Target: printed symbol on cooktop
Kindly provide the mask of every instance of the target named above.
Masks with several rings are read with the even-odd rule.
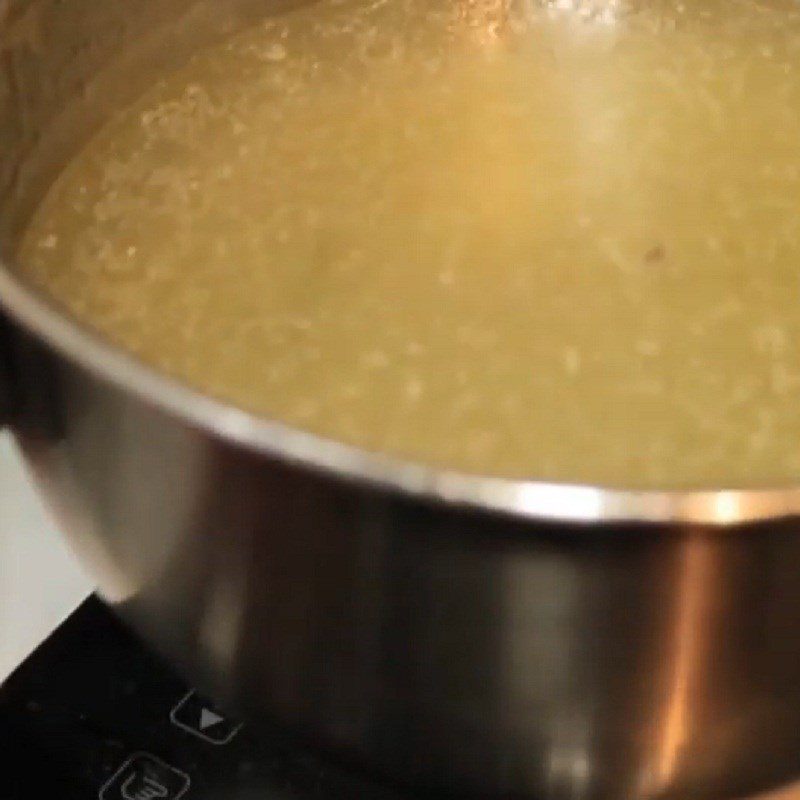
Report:
[[[175,725],[207,742],[217,745],[224,745],[231,741],[243,725],[230,720],[193,691],[182,698],[170,713],[170,719]]]
[[[126,760],[100,790],[98,800],[177,800],[184,795],[190,785],[190,779],[188,775],[170,766],[153,755],[146,753],[136,753]]]

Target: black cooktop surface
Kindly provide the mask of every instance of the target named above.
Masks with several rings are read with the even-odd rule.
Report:
[[[89,598],[0,688],[0,765],[0,799],[54,798],[58,800],[230,800],[401,800],[399,794],[290,744],[280,733],[259,730],[259,735],[223,714],[184,684],[172,671],[140,645],[97,599]]]

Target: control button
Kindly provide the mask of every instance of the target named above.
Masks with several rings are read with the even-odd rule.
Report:
[[[199,723],[199,730],[203,731],[208,728],[213,727],[225,721],[224,718],[213,711],[204,707],[201,711]]]
[[[147,753],[136,753],[129,758],[100,789],[99,800],[177,800],[184,795],[190,786],[190,779],[188,775],[170,766],[154,756]]]
[[[216,710],[193,691],[187,694],[170,712],[170,719],[175,725],[207,742],[217,745],[224,745],[230,742],[242,727],[241,723],[232,722]]]

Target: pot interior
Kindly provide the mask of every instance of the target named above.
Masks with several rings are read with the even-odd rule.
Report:
[[[194,51],[261,18],[297,5],[298,0],[229,0],[224,3],[204,0],[76,0],[66,3],[55,0],[12,0],[0,4],[0,255],[9,260],[31,213],[61,169],[89,138],[115,111],[125,107],[165,72],[180,66]]]

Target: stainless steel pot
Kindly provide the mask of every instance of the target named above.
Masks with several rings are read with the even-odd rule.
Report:
[[[483,796],[530,796],[543,800],[737,797],[800,774],[800,488],[646,493],[470,477],[393,461],[249,416],[160,377],[93,336],[1,268],[0,303],[5,313],[2,406],[60,523],[107,599],[140,633],[205,689],[253,717],[270,717],[313,742],[401,782]],[[0,0],[0,240],[7,266],[13,262],[16,234],[58,168],[111,111],[200,44],[281,8],[268,0]]]

